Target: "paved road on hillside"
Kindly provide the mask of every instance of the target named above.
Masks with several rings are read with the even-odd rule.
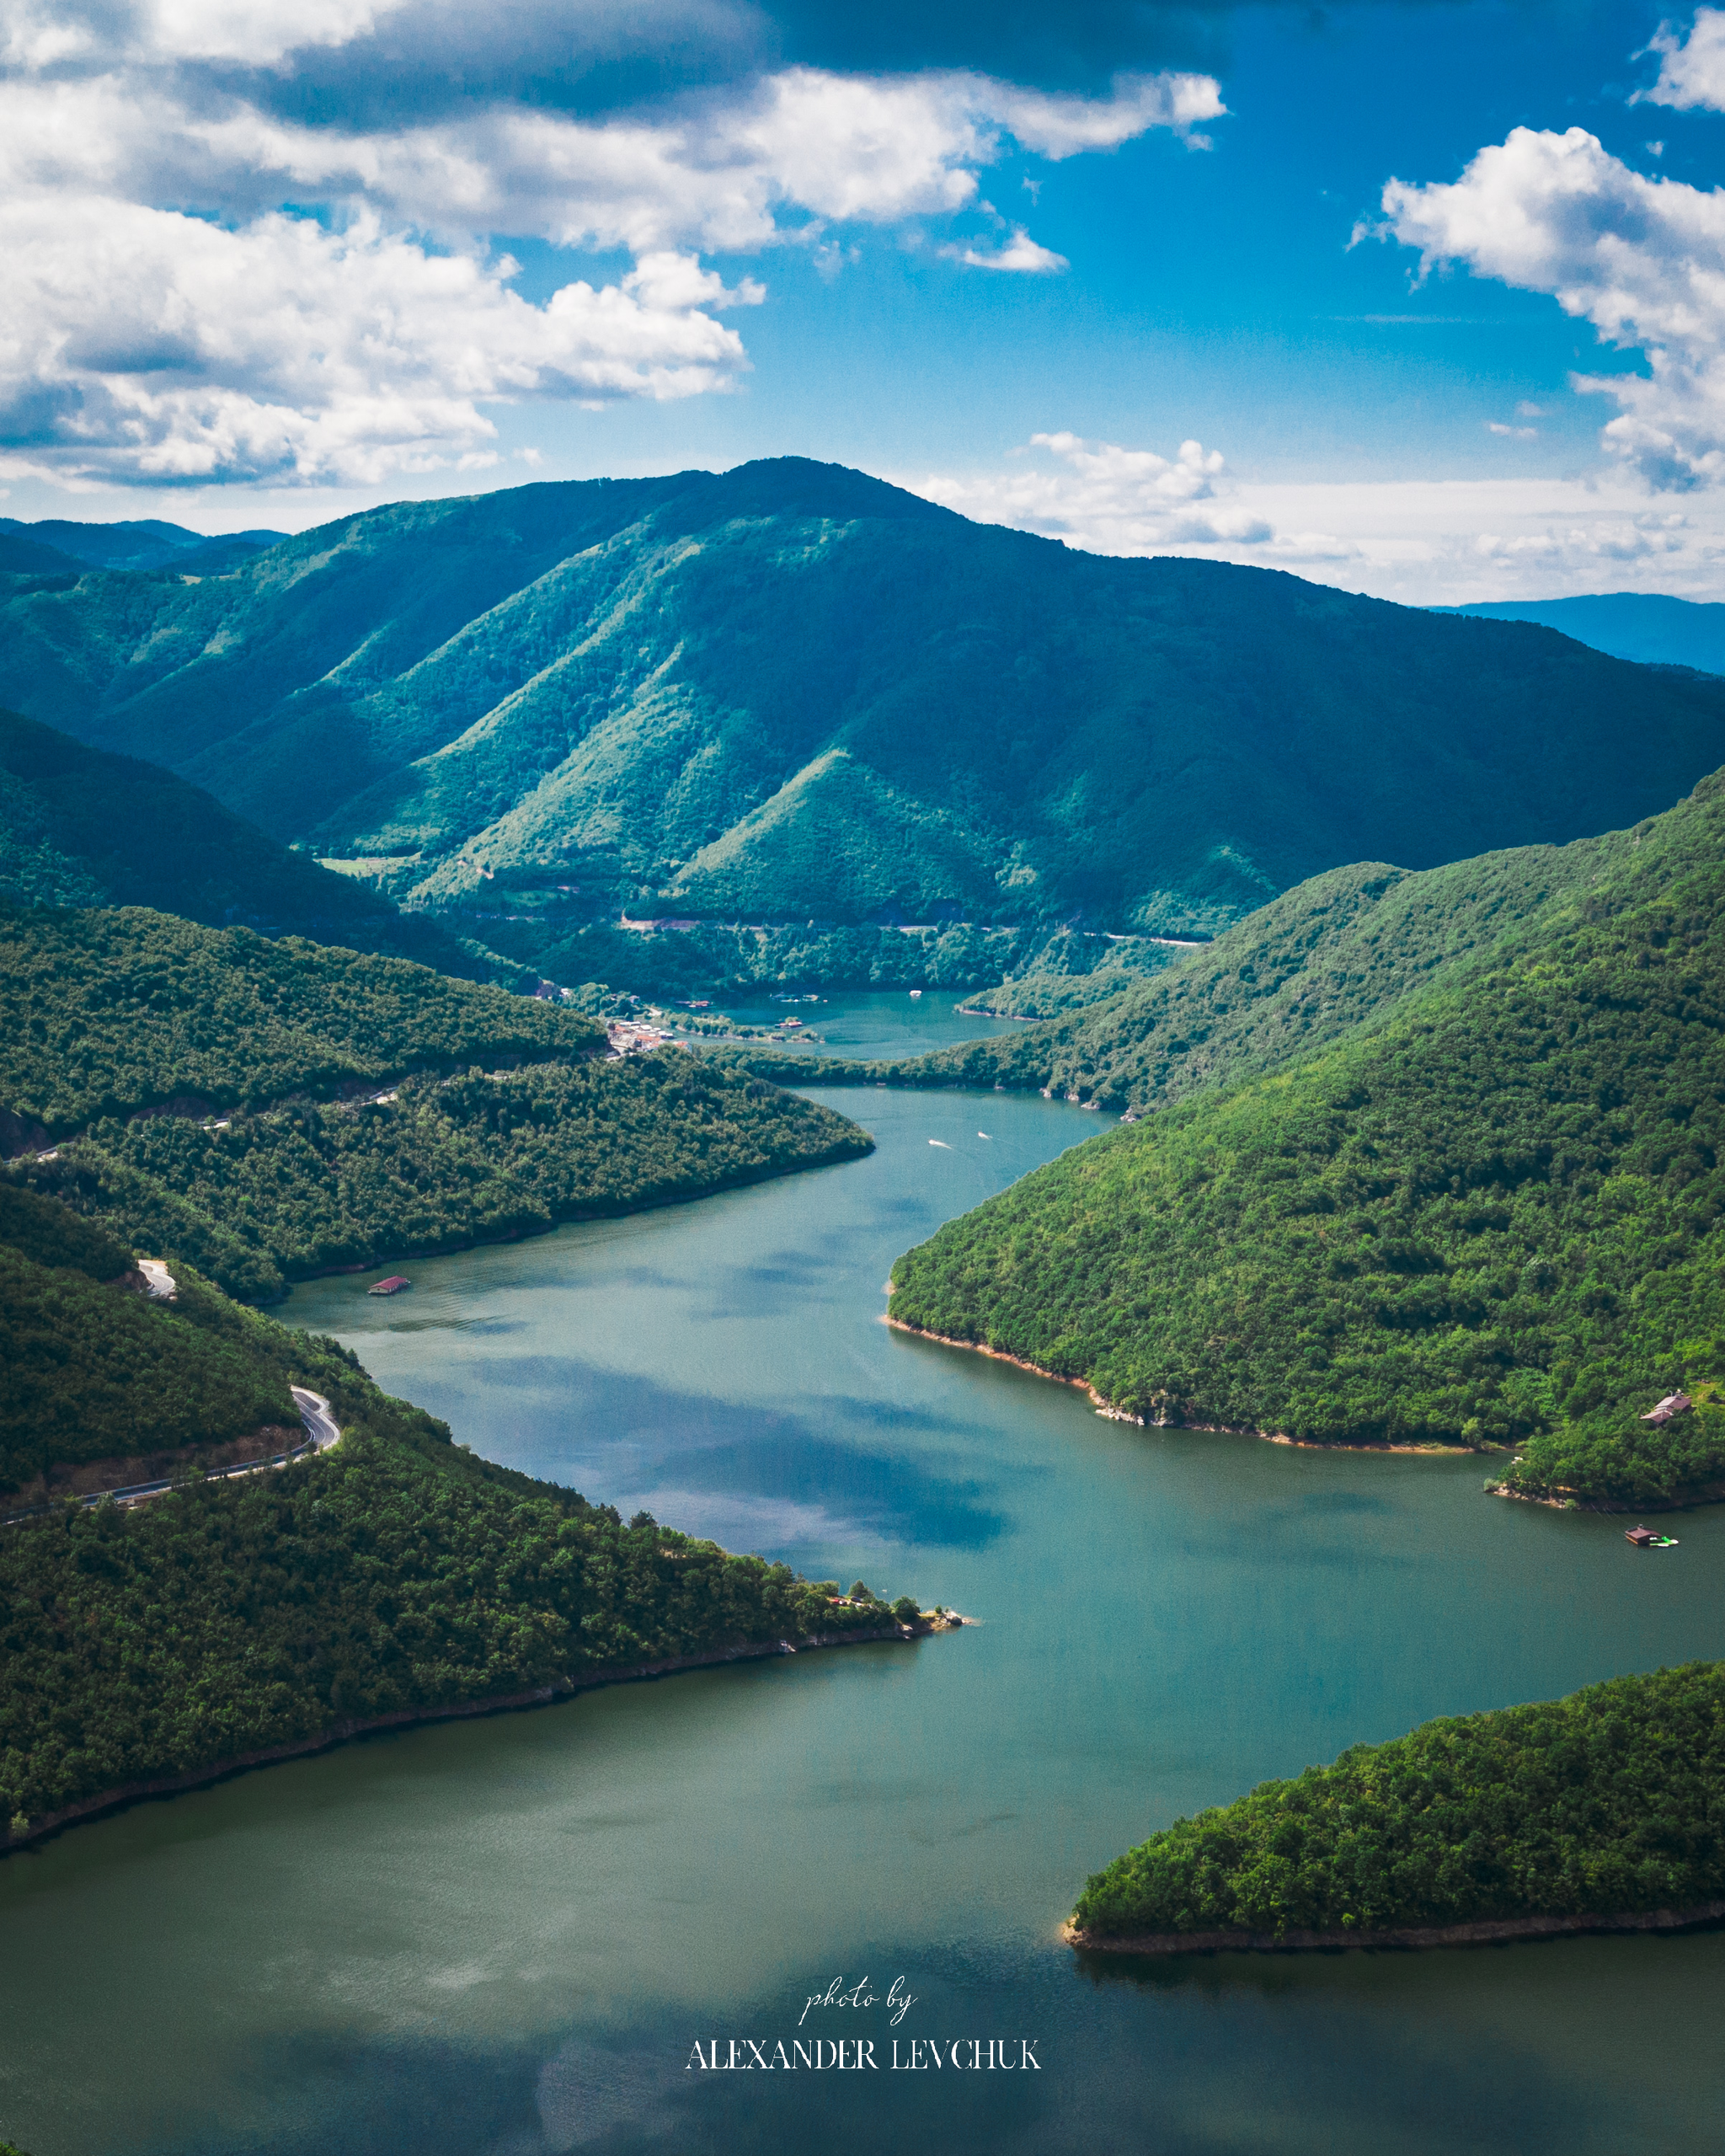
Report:
[[[212,1471],[204,1479],[210,1481],[232,1479],[275,1469],[312,1453],[328,1451],[339,1441],[342,1432],[334,1420],[329,1400],[306,1388],[289,1387],[307,1432],[307,1442],[273,1458]],[[111,1490],[96,1492],[80,1500],[86,1508],[109,1500],[127,1506],[168,1493],[174,1485],[170,1478]],[[13,1524],[55,1509],[51,1504],[0,1521],[0,1525]]]

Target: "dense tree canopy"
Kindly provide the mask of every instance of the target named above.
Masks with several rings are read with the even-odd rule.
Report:
[[[1431,1722],[1391,1743],[1359,1746],[1294,1779],[1268,1782],[1231,1804],[1172,1824],[1089,1879],[1073,1918],[1081,1933],[1099,1939],[1188,1934],[1374,1931],[1522,1918],[1690,1910],[1725,1897],[1725,1666],[1701,1662],[1598,1684],[1557,1701]]]
[[[290,1336],[239,1308],[182,1263],[171,1302],[139,1292],[131,1256],[106,1231],[55,1201],[0,1182],[0,1334],[7,1344],[0,1368],[0,1497],[38,1485],[53,1471],[94,1463],[204,1452],[263,1429],[297,1429],[298,1414],[288,1391],[283,1348]]]
[[[873,1142],[847,1119],[750,1077],[670,1051],[657,1055],[405,1081],[390,1099],[354,1105],[306,1104],[216,1121],[163,1116],[99,1123],[88,1138],[61,1146],[56,1159],[13,1171],[109,1223],[138,1248],[185,1257],[234,1295],[256,1301],[280,1294],[286,1281],[339,1267],[540,1231],[560,1221],[621,1212],[863,1155]]]
[[[619,911],[751,923],[974,923],[1211,931],[1333,863],[1367,856],[1419,868],[1508,843],[1565,840],[1664,803],[1725,755],[1725,687],[1706,678],[1630,666],[1532,625],[1444,618],[1253,568],[1186,559],[1112,559],[964,518],[857,472],[784,457],[718,473],[537,486],[384,507],[298,535],[201,582],[116,573],[0,592],[0,657],[21,708],[95,746],[141,753],[190,778],[275,835],[372,868],[397,896],[486,919],[557,896],[614,923]],[[851,964],[856,948],[836,944],[814,962]],[[564,980],[614,977],[590,964]]]
[[[227,810],[211,795],[158,765],[90,748],[51,728],[0,709],[0,903],[14,907],[141,905],[216,927],[242,925],[270,935],[290,934],[360,950],[392,952],[460,976],[489,980],[509,969],[495,955],[459,939],[429,918],[404,915],[387,899],[355,878],[335,875]]]
[[[932,1332],[984,1343],[1090,1383],[1123,1410],[1148,1417],[1261,1429],[1327,1442],[1514,1443],[1513,1485],[1637,1501],[1671,1497],[1725,1478],[1725,1410],[1711,1404],[1712,1381],[1725,1373],[1725,784],[1716,778],[1604,862],[1604,872],[1505,938],[1455,986],[1443,979],[1322,1053],[1227,1091],[1204,1093],[1071,1152],[937,1234],[895,1267],[894,1315]],[[1640,1420],[1665,1389],[1686,1376],[1700,1404],[1660,1428]]]
[[[216,930],[143,908],[0,913],[0,1107],[58,1136],[96,1119],[190,1098],[213,1106],[254,1105],[293,1094],[379,1083],[405,1072],[588,1055],[603,1043],[602,1028],[573,1008],[446,976],[411,961],[319,945],[291,937],[273,941],[245,928]]]
[[[840,1607],[784,1566],[730,1554],[639,1517],[632,1524],[566,1490],[484,1463],[452,1445],[445,1426],[380,1394],[339,1348],[237,1312],[235,1320],[270,1341],[281,1372],[330,1397],[344,1435],[334,1452],[236,1481],[194,1485],[129,1511],[109,1506],[64,1511],[0,1531],[0,1823],[24,1832],[31,1821],[140,1780],[193,1773],[256,1751],[336,1734],[355,1721],[497,1698],[659,1661],[891,1625],[884,1606]]]

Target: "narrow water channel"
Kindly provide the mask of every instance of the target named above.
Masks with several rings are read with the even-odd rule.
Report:
[[[1725,1936],[1098,1968],[1081,1965],[1053,1935],[1088,1871],[1171,1818],[1436,1715],[1554,1694],[1603,1676],[1725,1651],[1725,1514],[1686,1515],[1676,1552],[1637,1556],[1616,1522],[1487,1501],[1476,1463],[1311,1452],[1103,1420],[1078,1390],[891,1333],[879,1321],[891,1259],[931,1228],[1097,1128],[1097,1117],[1034,1098],[833,1090],[880,1142],[867,1161],[676,1209],[412,1266],[412,1296],[380,1305],[348,1280],[297,1290],[286,1316],[344,1338],[384,1384],[444,1415],[476,1450],[809,1571],[952,1602],[980,1621],[956,1635],[750,1664],[600,1693],[546,1710],[377,1739],[83,1827],[0,1867],[0,2120],[37,2156],[520,2156],[578,2149],[795,2156],[840,2149],[1426,2156],[1465,2151],[1694,2152],[1717,2145]],[[710,2042],[873,2039],[875,2069],[704,2072],[690,2062]],[[1011,2045],[1014,2071],[892,2070],[912,2036]],[[915,1994],[905,2017],[804,2004],[836,1977]]]

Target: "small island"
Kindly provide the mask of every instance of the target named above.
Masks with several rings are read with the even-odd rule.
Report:
[[[1701,1662],[1595,1684],[1559,1700],[1429,1722],[1399,1740],[1352,1747],[1331,1765],[1262,1784],[1232,1803],[1173,1823],[1090,1878],[1062,1936],[1079,1949],[1146,1954],[1460,1945],[1580,1932],[1684,1929],[1725,1919],[1725,1664]]]

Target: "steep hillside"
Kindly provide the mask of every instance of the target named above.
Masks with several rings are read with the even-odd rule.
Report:
[[[370,888],[296,854],[163,767],[88,748],[62,732],[0,709],[0,906],[144,906],[212,926],[243,925],[268,935],[294,934],[361,951],[393,952],[459,976],[485,979],[507,963],[425,918],[406,916]]]
[[[254,1105],[294,1094],[357,1090],[411,1072],[590,1054],[603,1043],[603,1027],[570,1008],[446,977],[408,960],[327,948],[291,938],[272,941],[243,928],[214,930],[144,908],[0,912],[0,1108],[53,1137],[100,1116],[130,1114],[189,1099],[206,1109]]]
[[[183,1485],[136,1508],[58,1506],[0,1533],[0,1848],[142,1783],[182,1788],[238,1760],[335,1741],[363,1728],[528,1696],[542,1699],[649,1666],[862,1636],[897,1638],[916,1604],[835,1603],[836,1588],[636,1517],[474,1458],[441,1422],[379,1392],[344,1349],[239,1308],[188,1273],[172,1308],[96,1282],[77,1262],[52,1265],[16,1254],[4,1235],[18,1209],[0,1205],[0,1298],[23,1353],[0,1364],[0,1478],[57,1460],[87,1460],[104,1436],[172,1444]],[[216,1436],[262,1417],[296,1421],[290,1383],[327,1397],[342,1436],[334,1448],[286,1467],[212,1482],[189,1477]]]
[[[262,1427],[298,1429],[298,1416],[280,1367],[220,1296],[186,1273],[171,1304],[142,1293],[129,1249],[61,1205],[0,1181],[0,1324],[7,1345],[0,1371],[0,1496],[11,1502],[45,1494],[52,1471],[142,1455],[179,1454],[240,1439]]]
[[[99,746],[131,749],[170,766],[277,834],[360,864],[398,897],[538,920],[547,939],[617,912],[775,923],[959,920],[1205,934],[1338,861],[1380,857],[1417,869],[1504,845],[1563,842],[1658,807],[1725,756],[1725,684],[1630,667],[1538,628],[1445,618],[1223,564],[1104,559],[964,519],[856,473],[788,458],[712,475],[533,487],[468,500],[398,505],[303,534],[201,581],[121,572],[17,592],[0,605],[0,666],[20,707]]]
[[[620,1214],[862,1157],[873,1148],[868,1136],[848,1119],[751,1078],[678,1052],[575,1064],[532,1062],[515,1070],[404,1080],[383,1099],[295,1104],[264,1113],[108,1119],[45,1158],[18,1163],[12,1175],[107,1222],[140,1247],[193,1263],[237,1297],[269,1301],[296,1278],[541,1232],[562,1221]]]
[[[1269,1071],[1391,1014],[1405,998],[1488,961],[1509,934],[1533,927],[1553,904],[1593,885],[1633,855],[1647,827],[1556,847],[1522,848],[1417,873],[1368,862],[1334,869],[1296,886],[1199,950],[1170,955],[1172,962],[1149,979],[1124,977],[1103,1000],[1084,998],[1086,983],[1110,976],[1076,976],[1074,1010],[1020,1032],[963,1045],[892,1067],[895,1082],[1033,1088],[1137,1113]],[[1006,996],[977,998],[986,1008],[1015,1008],[1009,982]],[[1058,992],[1058,983],[1036,976],[1027,987]]]
[[[1084,1378],[1126,1414],[1282,1432],[1311,1442],[1512,1443],[1520,1450],[1504,1479],[1521,1490],[1641,1502],[1673,1498],[1725,1478],[1725,1410],[1710,1404],[1725,1350],[1725,775],[1607,854],[1599,873],[1509,933],[1485,964],[1404,998],[1387,1019],[1231,1090],[1204,1092],[1076,1149],[940,1232],[895,1267],[891,1312],[901,1323],[1015,1354],[1060,1375]],[[1662,1426],[1642,1419],[1664,1392],[1688,1378],[1699,1404]]]
[[[1263,1784],[1233,1803],[1174,1823],[1089,1880],[1073,1918],[1081,1945],[1151,1938],[1165,1950],[1195,1936],[1251,1945],[1370,1942],[1372,1934],[1477,1924],[1524,1926],[1552,1918],[1583,1930],[1586,1919],[1655,1912],[1693,1913],[1725,1896],[1725,1667],[1703,1661],[1594,1685],[1561,1699],[1433,1721],[1390,1743],[1355,1746],[1330,1766]]]
[[[760,1082],[676,1053],[606,1062],[603,1025],[572,1008],[452,980],[409,962],[196,926],[139,908],[0,915],[0,1132],[19,1155],[10,1176],[105,1223],[132,1247],[195,1265],[235,1297],[264,1301],[311,1272],[535,1232],[570,1218],[622,1212],[862,1155],[873,1142],[848,1120]]]

